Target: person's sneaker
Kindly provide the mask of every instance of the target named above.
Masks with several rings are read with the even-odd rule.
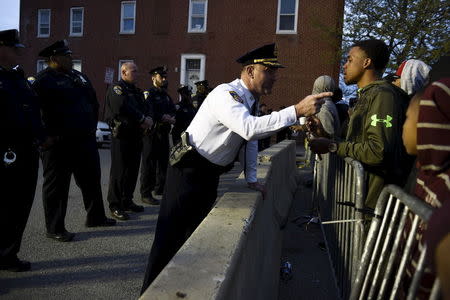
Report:
[[[151,196],[149,197],[142,197],[141,200],[143,203],[151,205],[160,205],[160,201],[156,199]]]
[[[53,239],[60,242],[68,242],[72,241],[75,236],[75,234],[67,231],[65,230],[64,232],[60,233],[51,233],[47,232],[46,236],[49,238]]]
[[[130,218],[128,214],[124,211],[119,209],[112,209],[111,212],[111,216],[115,218],[116,219],[124,221],[129,219]]]
[[[86,221],[86,227],[105,227],[112,226],[116,225],[116,220],[108,218],[105,218],[105,219],[99,222],[97,221]]]
[[[132,203],[128,205],[125,209],[125,211],[130,212],[142,212],[144,211],[144,207],[139,205],[136,205],[136,204],[132,202]]]
[[[27,271],[31,269],[31,265],[30,262],[26,261],[20,260],[16,257],[13,259],[9,260],[0,262],[0,270],[5,270],[13,272],[22,272]]]

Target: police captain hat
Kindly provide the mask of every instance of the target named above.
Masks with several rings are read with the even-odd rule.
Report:
[[[162,76],[166,76],[167,74],[167,70],[166,66],[159,66],[155,68],[154,68],[149,71],[149,74],[153,75],[160,74]]]
[[[277,57],[277,49],[275,43],[265,45],[249,52],[240,57],[236,60],[237,62],[243,65],[258,64],[266,65],[264,66],[275,68],[284,68],[284,66],[279,63]]]
[[[6,30],[0,31],[0,46],[14,47],[17,48],[24,48],[24,45],[20,43],[19,38],[19,34],[17,29],[8,29],[10,30]]]
[[[209,84],[207,80],[201,80],[203,81],[199,81],[195,82],[195,85],[199,86],[200,85],[207,87],[208,87]]]
[[[39,52],[39,56],[43,57],[47,57],[59,55],[63,56],[65,55],[72,54],[72,51],[68,48],[68,44],[67,40],[60,40],[45,48]]]

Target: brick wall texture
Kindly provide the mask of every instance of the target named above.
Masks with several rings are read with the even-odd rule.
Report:
[[[105,68],[113,68],[117,79],[118,62],[122,59],[133,59],[138,66],[140,73],[138,85],[142,90],[150,86],[150,78],[147,72],[152,68],[159,65],[168,65],[169,93],[177,100],[176,89],[180,83],[181,54],[202,54],[206,56],[205,77],[213,86],[234,80],[240,74],[241,66],[235,63],[235,59],[250,50],[268,43],[277,42],[279,61],[288,67],[280,71],[278,80],[271,95],[264,97],[262,101],[275,110],[284,105],[291,105],[311,92],[313,83],[318,76],[326,74],[338,79],[343,12],[344,0],[299,0],[297,30],[297,34],[276,34],[278,0],[208,0],[207,17],[207,29],[205,33],[188,33],[189,0],[136,0],[136,20],[135,35],[119,35],[120,24],[121,1],[115,0],[21,0],[20,32],[22,41],[26,46],[23,66],[28,75],[35,74],[39,51],[58,39],[67,39],[72,50],[74,59],[82,59],[82,71],[91,79],[97,92],[99,102],[103,102],[107,86],[104,82]],[[83,37],[69,37],[70,9],[71,7],[84,7]],[[48,38],[37,38],[37,12],[39,8],[51,8],[51,32]]]

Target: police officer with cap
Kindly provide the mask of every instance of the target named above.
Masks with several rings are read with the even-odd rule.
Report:
[[[25,47],[19,42],[17,29],[0,31],[0,126],[2,134],[0,141],[0,210],[2,214],[0,221],[0,270],[19,271],[26,271],[30,269],[30,262],[18,260],[17,253],[19,252],[23,233],[26,225],[33,202],[37,180],[39,162],[38,145],[45,147],[49,144],[44,143],[45,137],[41,121],[39,103],[37,96],[31,88],[24,77],[24,73],[17,66],[21,48]]]
[[[222,84],[215,88],[207,97],[187,129],[188,141],[194,149],[183,156],[179,162],[168,168],[166,188],[162,200],[155,234],[142,290],[143,293],[151,283],[210,211],[216,198],[220,174],[230,169],[239,152],[243,162],[246,180],[249,187],[263,192],[265,187],[258,183],[256,175],[257,141],[297,122],[298,117],[316,114],[323,102],[322,97],[331,96],[332,92],[308,96],[294,105],[268,115],[256,117],[258,102],[261,96],[270,94],[277,77],[278,69],[283,67],[278,61],[275,44],[269,44],[248,52],[236,61],[242,65],[240,78],[228,83]]]
[[[43,196],[47,233],[47,237],[58,241],[65,242],[71,241],[75,234],[67,231],[65,225],[65,219],[71,176],[73,175],[77,184],[82,192],[84,205],[87,212],[86,227],[109,226],[115,225],[116,221],[105,216],[101,187],[101,169],[95,134],[97,125],[99,104],[97,100],[95,91],[86,75],[73,69],[72,53],[65,40],[60,40],[42,50],[38,55],[45,58],[49,67],[37,74],[33,87],[40,99],[41,103],[42,117],[47,134],[55,140],[55,145],[42,153],[44,183],[43,184]]]
[[[201,105],[207,96],[209,92],[209,84],[207,80],[201,80],[203,81],[199,81],[195,82],[195,84],[197,89],[196,93],[192,98],[192,102],[194,103],[194,107],[198,110]]]
[[[177,90],[181,98],[178,104],[178,108],[176,112],[176,121],[173,127],[171,133],[174,146],[180,141],[181,137],[181,133],[186,130],[196,113],[196,109],[194,107],[192,103],[191,92],[191,87],[188,85],[181,85]]]
[[[142,148],[142,139],[144,132],[150,130],[153,124],[153,114],[150,106],[144,101],[144,94],[136,85],[138,68],[134,63],[128,62],[121,65],[121,80],[107,90],[105,109],[106,118],[112,129],[113,133],[111,148],[111,163],[109,187],[107,197],[112,216],[119,220],[128,220],[129,216],[127,212],[141,212],[144,210],[143,206],[137,205],[133,202],[133,195],[139,172],[139,167]]]
[[[169,152],[169,134],[171,129],[171,125],[175,123],[175,118],[176,108],[171,98],[167,92],[167,69],[163,66],[154,68],[150,72],[153,86],[144,92],[146,101],[153,107],[154,118],[155,122],[154,128],[150,132],[144,136],[143,143],[141,170],[141,178],[140,176],[141,185],[140,189],[142,202],[153,205],[158,205],[160,202],[151,195],[161,195],[164,189]]]

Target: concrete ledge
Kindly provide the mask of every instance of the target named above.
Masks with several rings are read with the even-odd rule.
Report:
[[[282,229],[285,225],[296,187],[295,141],[284,141],[260,153],[258,171],[258,179],[266,184],[267,192],[264,200],[260,193],[251,190],[246,187],[242,174],[224,195],[197,229],[143,295],[140,299],[276,299],[278,294],[279,272],[282,241]]]

